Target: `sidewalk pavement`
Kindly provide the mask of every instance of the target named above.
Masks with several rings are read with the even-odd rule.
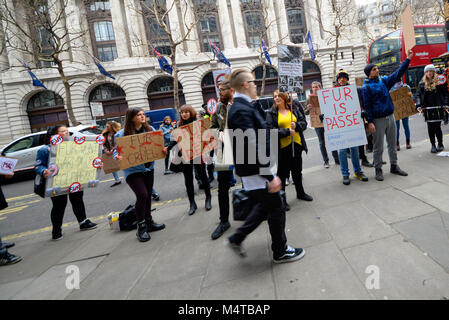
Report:
[[[389,174],[389,165],[384,166],[384,182],[374,180],[374,168],[363,168],[371,181],[363,182],[351,178],[351,186],[343,186],[339,168],[334,166],[329,169],[319,167],[304,171],[305,190],[314,197],[313,203],[296,200],[293,184],[286,188],[291,209],[287,214],[286,231],[289,245],[304,247],[307,255],[300,261],[279,265],[272,263],[271,238],[265,222],[243,242],[249,257],[242,259],[224,245],[224,240],[242,223],[231,221],[232,226],[223,237],[214,241],[209,237],[219,221],[217,195],[213,192],[213,209],[207,213],[204,208],[204,194],[200,191],[197,201],[199,208],[193,216],[187,216],[188,204],[187,199],[171,203],[153,213],[157,222],[166,224],[166,230],[151,233],[152,240],[139,244],[134,231],[120,232],[111,230],[105,218],[95,230],[80,232],[77,226],[65,227],[62,241],[52,242],[50,233],[46,232],[18,239],[10,252],[22,256],[23,260],[16,265],[0,267],[0,299],[248,299],[449,299],[449,158],[430,154],[429,142],[423,142],[408,150],[402,149],[398,154],[400,167],[409,173],[408,178]],[[72,283],[73,270],[66,267],[76,265],[80,271],[80,289],[67,290],[66,283]],[[379,281],[376,289],[376,274]]]

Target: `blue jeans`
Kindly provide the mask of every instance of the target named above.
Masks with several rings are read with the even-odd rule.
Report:
[[[341,172],[343,176],[349,176],[350,172],[348,166],[347,154],[347,150],[346,148],[344,149],[340,149],[338,153],[339,153],[340,166]],[[358,147],[354,147],[350,148],[351,159],[355,173],[359,173],[363,171],[362,170],[360,164],[359,156]]]
[[[115,180],[115,181],[119,181],[120,180],[119,176],[118,171],[116,171],[112,173]]]
[[[407,117],[402,119],[402,124],[403,124],[405,136],[407,141],[410,140],[410,133],[409,122],[409,118]],[[401,120],[397,120],[396,122],[397,134],[397,143],[399,143],[400,129],[400,122]]]

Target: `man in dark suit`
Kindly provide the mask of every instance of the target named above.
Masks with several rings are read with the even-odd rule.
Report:
[[[272,241],[273,259],[275,263],[281,263],[299,260],[304,256],[305,252],[302,248],[294,248],[288,245],[285,230],[285,212],[282,208],[282,202],[280,194],[281,184],[279,177],[275,176],[276,168],[270,168],[270,163],[262,164],[258,150],[266,147],[266,156],[270,155],[270,135],[266,127],[265,121],[255,106],[250,102],[257,98],[257,89],[254,77],[250,71],[243,69],[237,69],[232,72],[230,77],[231,87],[235,90],[234,101],[228,115],[228,126],[233,132],[234,161],[236,172],[242,179],[243,188],[247,191],[252,204],[252,208],[245,222],[228,240],[227,244],[242,257],[247,256],[241,244],[247,236],[253,231],[267,218]],[[261,132],[266,134],[265,146],[262,145],[261,139],[256,135]]]

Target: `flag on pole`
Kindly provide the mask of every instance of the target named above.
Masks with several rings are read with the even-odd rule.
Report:
[[[269,55],[268,50],[265,43],[264,39],[261,39],[262,49],[267,60],[272,67],[272,63]]]
[[[160,67],[162,70],[170,74],[171,75],[173,71],[173,69],[171,65],[169,63],[164,56],[160,55],[156,49],[154,49],[154,52],[157,57]]]
[[[209,40],[209,44],[215,56],[218,60],[218,61],[223,63],[231,67],[231,65],[227,58],[226,58],[222,52],[213,42]]]
[[[20,59],[18,59],[18,60],[24,68],[26,68],[32,80],[33,86],[40,87],[44,88],[44,89],[48,90],[45,86],[37,77],[31,70],[31,67],[25,62]]]
[[[109,77],[114,80],[117,78],[113,77],[109,72],[108,73],[105,69],[101,64],[99,60],[95,57],[91,55],[92,58],[94,62],[98,68],[101,74],[105,75],[105,76]]]
[[[308,31],[306,39],[307,39],[307,41],[309,48],[310,56],[312,61],[315,60],[315,53],[310,32],[311,31]]]

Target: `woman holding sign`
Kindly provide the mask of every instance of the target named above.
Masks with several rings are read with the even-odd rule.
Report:
[[[418,103],[419,107],[417,109],[420,113],[424,111],[425,121],[427,122],[428,132],[431,144],[431,153],[436,153],[444,150],[443,141],[443,136],[441,128],[441,123],[444,119],[445,112],[447,112],[449,103],[448,98],[448,90],[445,83],[441,84],[438,84],[434,65],[427,65],[424,70],[425,74],[418,87]],[[435,145],[435,135],[438,141],[438,146]]]
[[[121,128],[120,124],[114,121],[108,121],[106,125],[106,129],[102,132],[102,134],[105,138],[105,142],[103,145],[103,151],[106,155],[111,156],[116,146],[114,138],[114,136]],[[115,180],[114,184],[113,184],[109,187],[114,187],[120,184],[121,184],[121,182],[119,176],[118,171],[116,171],[112,173]]]
[[[289,97],[287,93],[280,93],[277,89],[273,94],[274,100],[274,104],[272,108],[267,114],[267,129],[277,129],[279,138],[278,153],[278,175],[282,182],[282,190],[285,190],[285,182],[287,177],[292,173],[292,175],[296,190],[297,198],[302,200],[309,201],[314,200],[311,196],[305,193],[302,183],[302,151],[308,151],[303,132],[307,127],[307,122],[297,107],[293,107],[289,102]],[[284,195],[284,199],[286,210],[290,210],[286,200],[286,195]],[[292,148],[292,140],[294,140],[294,155]]]
[[[123,170],[124,178],[126,182],[135,194],[136,198],[135,208],[137,223],[137,237],[140,242],[145,242],[151,239],[149,232],[161,230],[165,228],[165,224],[158,224],[154,222],[151,213],[151,201],[154,179],[154,162],[150,162],[132,167]],[[115,134],[115,139],[125,136],[138,134],[153,131],[153,128],[148,125],[144,111],[138,108],[129,108],[126,114],[125,124],[124,128]],[[121,161],[123,158],[116,149],[114,151],[113,156],[117,161]]]
[[[83,200],[83,191],[79,191],[77,192],[51,197],[51,199],[53,206],[51,211],[52,231],[52,240],[56,241],[63,238],[62,229],[63,219],[68,197],[71,203],[73,211],[79,223],[81,231],[93,229],[97,227],[97,224],[91,222],[86,216],[85,206]],[[35,168],[36,174],[40,175],[47,179],[52,173],[48,168],[50,152],[50,141],[51,137],[58,134],[64,136],[70,136],[67,127],[58,125],[48,129],[46,137],[46,144],[38,150],[36,159]]]
[[[184,177],[186,189],[190,204],[190,208],[188,212],[189,216],[190,215],[194,214],[197,208],[194,197],[193,170],[195,166],[195,170],[196,169],[205,192],[206,198],[205,203],[205,207],[207,211],[211,210],[211,197],[210,186],[209,181],[206,174],[206,169],[205,165],[201,159],[201,164],[193,164],[193,160],[189,163],[182,163],[182,169]],[[197,114],[193,107],[189,105],[183,105],[180,109],[180,114],[179,127],[190,124],[197,119]],[[178,142],[176,141],[172,141],[164,148],[165,152],[169,152]]]

